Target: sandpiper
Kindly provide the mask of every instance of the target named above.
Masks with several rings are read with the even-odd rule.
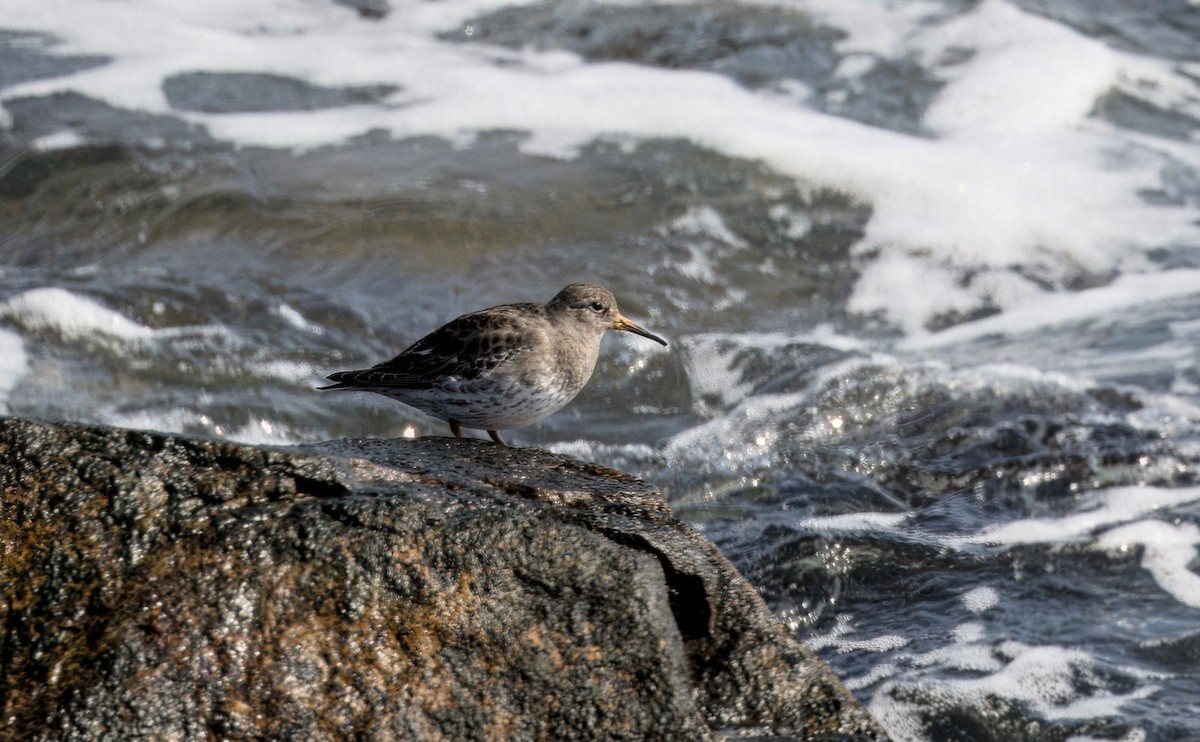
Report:
[[[390,360],[366,369],[337,372],[326,377],[336,383],[319,389],[365,390],[387,396],[447,422],[456,438],[461,438],[462,426],[486,430],[495,443],[504,443],[497,431],[528,426],[561,409],[577,395],[589,379],[597,361],[601,337],[609,329],[629,331],[667,346],[666,341],[623,317],[611,292],[597,284],[575,283],[564,288],[546,304],[522,303],[497,306],[460,316],[420,340]]]

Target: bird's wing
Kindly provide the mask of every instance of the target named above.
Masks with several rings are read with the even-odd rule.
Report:
[[[515,317],[529,308],[521,305],[510,305],[464,315],[450,322],[417,342],[393,358],[368,369],[338,372],[326,378],[337,383],[326,388],[358,388],[385,387],[418,389],[431,387],[440,379],[451,376],[466,380],[472,380],[490,372],[528,344],[527,334]]]

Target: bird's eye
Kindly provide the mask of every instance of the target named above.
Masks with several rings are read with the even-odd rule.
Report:
[[[594,311],[599,312],[604,311],[605,305],[599,301],[595,301],[590,304],[590,308]]]

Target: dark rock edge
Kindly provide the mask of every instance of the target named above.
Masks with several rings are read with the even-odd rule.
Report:
[[[2,635],[0,639],[0,734],[12,739],[244,738],[495,739],[885,739],[885,733],[823,663],[787,631],[715,546],[671,516],[660,491],[624,473],[535,449],[505,448],[469,439],[343,440],[301,447],[267,448],[130,430],[0,417],[0,568]]]

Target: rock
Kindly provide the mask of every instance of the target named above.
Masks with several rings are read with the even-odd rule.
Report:
[[[350,440],[286,449],[269,449],[144,432],[0,418],[0,583],[3,587],[0,704],[6,730],[19,739],[235,738],[526,739],[885,738],[884,733],[819,660],[787,632],[714,546],[672,517],[659,491],[628,475],[534,449],[512,449],[472,440]]]

